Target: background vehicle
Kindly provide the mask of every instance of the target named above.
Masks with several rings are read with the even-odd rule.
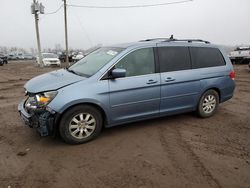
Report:
[[[234,51],[230,52],[229,57],[231,59],[232,63],[240,63],[244,64],[242,63],[246,64],[250,63],[250,47],[237,47]]]
[[[72,59],[73,62],[76,62],[83,58],[84,56],[82,52],[79,52],[73,56]]]
[[[0,66],[3,66],[4,64],[3,60],[0,58]]]
[[[6,64],[8,63],[8,56],[7,56],[2,53],[0,53],[0,59],[2,59],[3,63]]]
[[[18,61],[19,60],[24,60],[25,58],[24,59],[24,54],[22,53],[17,53],[17,57],[16,55]]]
[[[33,55],[29,54],[24,54],[24,56],[23,56],[25,60],[31,60],[35,59]]]
[[[64,53],[60,53],[59,55],[59,59],[61,62],[65,62],[66,60],[66,54]]]
[[[61,62],[66,62],[66,54],[64,52],[59,54],[59,58]],[[74,55],[70,54],[68,56],[69,62],[72,62],[72,56]]]
[[[17,56],[14,54],[9,54],[8,56],[8,60],[17,60]]]
[[[55,65],[57,66],[61,66],[61,63],[57,55],[52,53],[42,53],[42,65],[40,66],[51,66]],[[39,57],[37,57],[37,62],[39,65]]]
[[[25,58],[24,59],[24,54],[21,52],[10,52],[12,53],[8,54],[8,60],[24,60]]]
[[[100,133],[103,126],[109,127],[131,122],[192,111],[196,111],[199,116],[203,118],[211,117],[216,111],[220,103],[224,102],[232,98],[235,86],[234,77],[234,71],[230,60],[221,48],[202,40],[179,40],[171,38],[169,39],[148,39],[136,43],[122,44],[109,47],[103,47],[91,53],[67,69],[63,69],[42,75],[32,79],[25,84],[25,88],[29,97],[24,101],[19,104],[19,110],[23,118],[28,125],[36,127],[41,135],[45,136],[59,130],[61,136],[67,143],[83,143],[92,140]]]

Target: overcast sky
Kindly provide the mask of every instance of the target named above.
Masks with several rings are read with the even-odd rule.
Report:
[[[68,22],[69,46],[73,48],[81,48],[85,49],[100,43],[107,45],[117,43],[135,41],[148,38],[163,37],[168,37],[172,34],[177,38],[199,38],[210,41],[217,44],[231,45],[242,44],[250,44],[250,0],[194,0],[191,2],[164,6],[143,8],[117,9],[93,9],[70,7],[68,9]],[[31,14],[30,7],[32,0],[0,0],[0,46],[14,46],[26,48],[36,47],[36,40],[34,20],[34,16]],[[40,15],[39,23],[42,48],[54,47],[57,44],[61,44],[64,48],[64,27],[63,8],[55,14],[47,15]],[[109,6],[140,5],[153,4],[177,1],[177,0],[93,0],[89,1],[85,0],[67,0],[69,4],[86,5]],[[53,12],[62,4],[62,0],[38,0],[45,5],[45,12]]]

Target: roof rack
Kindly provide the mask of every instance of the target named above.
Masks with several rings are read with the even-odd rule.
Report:
[[[149,39],[146,39],[138,41],[140,42],[144,42],[153,41],[160,40],[164,41],[170,39],[168,38],[153,38]]]
[[[203,42],[207,44],[211,44],[209,43],[211,42],[199,39],[177,39],[173,38],[173,36],[172,34],[170,38],[154,38],[142,40],[138,41],[141,42],[155,41],[168,42],[173,42],[171,41],[175,42],[173,41],[182,42],[186,42],[190,43],[195,42]]]
[[[207,44],[211,44],[209,43],[211,42],[199,39],[169,39],[162,42],[169,42],[173,41],[182,42],[186,42],[190,43],[195,42],[203,42]]]

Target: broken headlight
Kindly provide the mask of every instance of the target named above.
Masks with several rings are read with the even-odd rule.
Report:
[[[54,99],[58,92],[56,91],[48,91],[50,92],[45,92],[37,94],[35,96],[38,107],[43,107],[47,105],[49,103]]]

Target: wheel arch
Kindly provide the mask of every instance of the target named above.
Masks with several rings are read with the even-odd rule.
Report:
[[[107,111],[105,111],[102,106],[93,102],[79,102],[77,103],[71,103],[73,104],[66,106],[68,107],[63,108],[63,110],[58,113],[58,115],[56,119],[54,129],[55,127],[55,132],[58,132],[58,129],[62,118],[65,113],[69,110],[77,106],[88,105],[93,107],[100,111],[101,114],[103,118],[103,126],[106,127],[106,125],[107,125],[109,121],[107,113]]]
[[[216,87],[210,87],[202,91],[201,93],[198,104],[197,103],[196,111],[197,115],[202,118],[206,118],[212,116],[216,111],[220,102],[220,89]],[[210,112],[204,112],[203,105],[203,97],[208,91],[212,91],[216,93],[217,93],[219,99],[218,102],[214,103],[217,105],[214,106],[212,111]]]
[[[221,102],[221,92],[219,88],[217,87],[211,87],[204,89],[203,92],[202,91],[199,99],[200,101],[200,99],[203,95],[203,94],[209,90],[213,90],[217,92],[219,97],[219,102]]]

